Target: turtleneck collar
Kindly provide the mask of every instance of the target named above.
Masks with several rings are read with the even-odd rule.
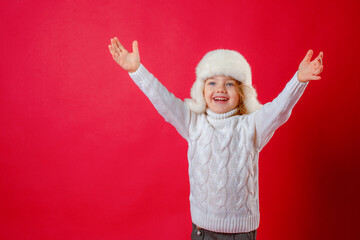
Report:
[[[212,111],[208,108],[206,110],[207,115],[212,118],[218,120],[225,119],[234,115],[238,112],[238,108],[236,108],[228,112],[219,114],[220,113],[216,113]]]

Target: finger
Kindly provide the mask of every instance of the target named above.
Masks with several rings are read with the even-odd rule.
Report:
[[[135,39],[135,41],[133,41],[132,46],[134,54],[135,52],[138,56],[139,54],[138,43]]]
[[[122,51],[126,50],[117,38],[116,37],[114,38],[115,40],[116,45],[120,48],[121,52]]]
[[[310,61],[313,54],[313,50],[309,50],[303,60],[303,62],[309,62]]]
[[[114,55],[118,55],[114,50],[112,45],[110,45],[108,46],[111,54]]]
[[[323,69],[323,65],[317,65],[314,69],[315,73],[316,72]]]
[[[116,53],[120,55],[121,54],[121,50],[120,49],[117,45],[115,41],[116,40],[113,40],[112,47],[112,48],[114,51]]]
[[[109,50],[112,55],[114,54],[114,49],[113,51],[112,45],[108,45]]]
[[[109,49],[113,59],[114,59],[117,63],[119,55],[114,51],[111,45],[109,45]]]
[[[115,39],[111,39],[111,44],[114,48],[114,49],[119,47],[117,45]]]
[[[320,80],[321,78],[321,76],[317,76],[313,75],[315,76],[310,77],[310,80]]]
[[[317,59],[318,59],[322,58],[323,54],[324,53],[320,52],[317,57]]]
[[[115,49],[115,44],[114,39],[111,39],[111,46],[114,51]]]
[[[316,59],[314,59],[314,64],[315,62],[316,67],[319,67],[323,65],[323,61],[320,55],[320,53]]]
[[[323,66],[322,64],[316,71],[316,75],[318,75],[322,72],[324,67]]]
[[[320,52],[319,55],[319,57],[321,65],[323,65],[323,52]]]
[[[322,67],[323,62],[321,56],[321,54],[320,54],[312,61],[311,62],[315,67],[316,68],[320,67],[321,65]]]

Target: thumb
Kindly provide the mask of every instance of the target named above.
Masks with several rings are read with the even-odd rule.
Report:
[[[138,56],[139,54],[138,43],[135,39],[132,44],[133,52],[137,54]]]

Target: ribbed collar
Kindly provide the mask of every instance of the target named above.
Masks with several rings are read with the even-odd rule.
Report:
[[[238,112],[238,108],[236,108],[228,112],[219,114],[212,111],[208,108],[206,110],[207,115],[212,118],[218,120],[220,120],[225,119],[234,115]]]

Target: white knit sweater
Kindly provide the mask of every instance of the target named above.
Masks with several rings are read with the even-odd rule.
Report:
[[[130,75],[133,80],[146,95],[164,119],[175,127],[181,136],[188,141],[188,155],[190,186],[190,199],[191,215],[193,223],[202,228],[217,232],[230,233],[248,232],[258,228],[260,219],[259,210],[258,163],[259,152],[271,138],[277,128],[287,121],[294,106],[301,96],[307,85],[298,81],[297,74],[288,82],[284,90],[271,102],[266,104],[259,110],[248,115],[237,115],[237,109],[223,114],[216,114],[209,109],[203,114],[197,114],[189,110],[184,102],[177,98],[164,87],[144,66],[140,65],[139,69]]]

